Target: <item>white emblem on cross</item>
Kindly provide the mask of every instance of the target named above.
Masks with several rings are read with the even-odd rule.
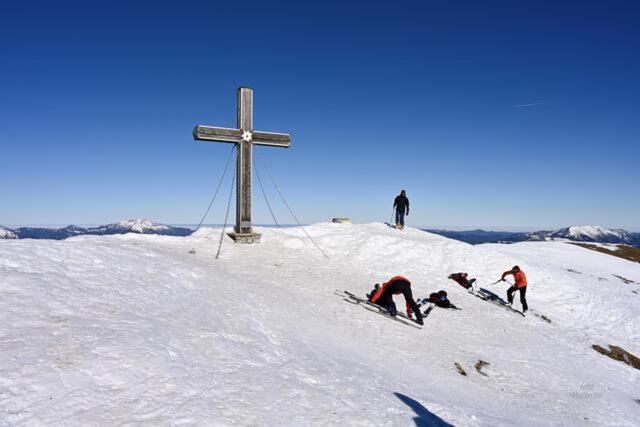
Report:
[[[252,140],[252,132],[250,131],[244,131],[242,134],[242,140],[245,142],[251,142]]]

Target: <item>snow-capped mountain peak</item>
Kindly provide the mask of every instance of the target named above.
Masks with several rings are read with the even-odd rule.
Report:
[[[118,222],[117,226],[127,229],[132,232],[143,233],[153,231],[167,230],[169,227],[163,224],[153,222],[147,219],[130,219]]]
[[[626,231],[622,229],[611,229],[603,227],[590,225],[584,226],[574,226],[563,228],[553,233],[548,237],[555,238],[564,238],[579,241],[588,241],[608,243],[628,243],[633,240],[632,236]]]
[[[87,234],[96,234],[101,235],[134,233],[145,234],[159,234],[166,235],[183,236],[191,234],[191,230],[186,228],[174,227],[154,222],[147,219],[138,219],[125,220],[115,223],[87,229]]]
[[[573,237],[587,236],[592,238],[596,238],[603,235],[620,235],[612,230],[603,227],[597,226],[574,226],[569,228],[569,232]]]
[[[16,234],[12,231],[8,229],[1,226],[0,227],[0,239],[16,239],[18,238]]]

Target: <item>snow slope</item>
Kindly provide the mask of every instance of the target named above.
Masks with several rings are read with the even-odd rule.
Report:
[[[640,334],[637,327],[640,304],[639,284],[623,284],[613,273],[640,283],[640,265],[560,242],[473,246],[413,229],[399,232],[382,225],[317,224],[306,229],[331,256],[327,261],[298,228],[264,229],[262,245],[238,246],[225,239],[221,260],[214,259],[221,230],[203,229],[189,237],[145,235],[81,236],[62,241],[0,240],[0,424],[93,424],[146,423],[150,424],[355,425],[637,425],[640,371],[592,351],[591,344],[615,344],[640,355]],[[361,294],[396,273],[411,278],[416,297],[443,288],[463,311],[433,310],[422,330],[409,328],[342,301],[332,290],[349,289]],[[528,291],[529,306],[554,320],[550,325],[533,316],[521,318],[477,299],[445,277],[455,271],[468,271],[483,284],[492,282],[515,263],[525,270],[532,284]],[[485,377],[472,368],[479,359],[489,362]],[[456,361],[469,373],[465,377],[455,372]],[[506,285],[493,286],[501,294]]]

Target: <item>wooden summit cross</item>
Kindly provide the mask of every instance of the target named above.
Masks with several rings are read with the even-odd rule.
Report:
[[[288,148],[291,144],[291,136],[287,134],[257,131],[253,131],[253,89],[240,86],[237,93],[237,129],[197,125],[193,132],[194,140],[233,143],[237,145],[236,209],[236,219],[235,232],[228,235],[237,243],[259,243],[261,235],[253,232],[251,217],[252,177],[252,151],[253,145],[261,145]]]

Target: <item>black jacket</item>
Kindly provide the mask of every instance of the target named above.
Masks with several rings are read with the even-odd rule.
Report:
[[[456,309],[457,307],[450,302],[447,297],[443,297],[441,296],[437,293],[432,293],[429,298],[429,302],[433,303],[437,306],[443,308],[449,308]]]
[[[409,201],[407,197],[405,196],[399,195],[395,198],[393,207],[394,206],[398,212],[409,214]]]

